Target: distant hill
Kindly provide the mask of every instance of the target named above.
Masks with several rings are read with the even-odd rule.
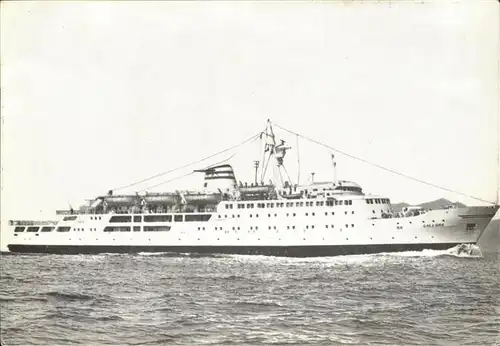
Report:
[[[392,204],[392,208],[395,212],[399,212],[404,208],[409,206],[409,204],[404,202],[400,203]]]
[[[466,205],[459,202],[452,202],[446,199],[442,198],[437,200],[436,200],[419,204],[416,206],[419,206],[426,209],[441,209],[449,205],[454,205],[458,207],[466,207]],[[397,203],[392,205],[393,211],[397,212],[401,211],[404,207],[407,207],[411,205],[402,201],[401,203]]]

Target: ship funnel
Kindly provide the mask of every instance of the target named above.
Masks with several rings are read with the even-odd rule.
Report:
[[[205,172],[204,183],[204,187],[207,192],[216,192],[220,191],[224,193],[233,193],[236,189],[236,181],[233,169],[231,165],[225,164],[207,168],[202,170],[196,170],[195,172]]]

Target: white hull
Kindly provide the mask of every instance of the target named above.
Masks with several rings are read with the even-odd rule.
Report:
[[[196,215],[211,215],[210,221],[192,222],[145,222],[143,216],[139,222],[109,222],[113,214],[91,215],[93,214],[75,215],[75,220],[58,222],[57,227],[70,227],[69,232],[25,232],[13,232],[12,240],[8,246],[11,251],[28,252],[47,252],[76,253],[78,247],[95,249],[81,252],[128,252],[145,251],[144,247],[157,251],[169,249],[175,252],[175,248],[189,248],[191,252],[197,252],[196,248],[203,248],[203,252],[213,252],[206,249],[212,247],[214,252],[241,253],[243,248],[276,247],[282,253],[286,247],[349,247],[378,245],[390,250],[391,246],[401,250],[401,245],[413,245],[424,244],[428,247],[440,244],[448,244],[452,246],[462,243],[475,243],[497,210],[497,207],[475,207],[435,210],[417,216],[383,219],[368,219],[368,207],[361,208],[363,200],[358,200],[351,206],[224,210],[221,204],[217,213],[200,213]],[[171,230],[162,232],[146,232],[144,226],[169,226]],[[120,232],[105,232],[105,227],[130,227],[130,231]],[[137,233],[133,231],[133,226],[139,226]],[[191,215],[187,213],[170,215]],[[58,251],[53,251],[50,247],[55,247]],[[64,251],[64,247],[69,247],[69,251]],[[233,252],[230,248],[237,248]]]

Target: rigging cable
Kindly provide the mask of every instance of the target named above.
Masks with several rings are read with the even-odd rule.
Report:
[[[298,175],[297,173],[297,185],[301,184],[300,183],[300,162],[299,145],[299,136],[297,133],[296,137],[297,153]]]
[[[454,190],[437,185],[423,180],[406,175],[385,167],[378,164],[373,163],[361,158],[355,156],[334,148],[324,143],[302,135],[274,123],[275,126],[285,131],[300,137],[324,147],[342,154],[349,157],[360,161],[367,164],[372,165],[381,169],[389,172],[406,178],[423,184],[457,194],[464,196],[487,203],[492,204],[496,203],[486,200],[470,195]]]
[[[196,172],[189,172],[189,173],[179,176],[178,176],[167,181],[162,182],[148,187],[144,189],[139,191],[139,192],[143,192],[149,189],[152,189],[158,186],[174,181],[185,177],[191,175],[195,173]]]
[[[153,179],[173,172],[199,163],[226,152],[243,145],[258,138],[261,134],[261,131],[259,133],[234,146],[216,153],[204,158],[187,164],[180,167],[175,168],[165,172],[154,175],[136,182],[123,186],[112,189],[113,191],[117,190],[121,190],[130,187],[134,186]]]
[[[193,174],[196,172],[191,172],[186,174],[185,174],[169,180],[158,183],[154,185],[148,187],[142,190],[138,191],[139,192],[144,192],[148,190],[148,189],[152,189],[159,186],[173,181]],[[233,158],[236,154],[235,152],[233,155],[232,155],[226,159],[214,164],[210,165],[209,167],[215,166],[223,163]]]

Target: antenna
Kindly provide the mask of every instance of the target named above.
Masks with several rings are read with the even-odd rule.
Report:
[[[299,137],[300,136],[296,135],[296,139],[297,153],[297,185],[300,184],[300,161],[299,144]]]
[[[334,186],[336,186],[338,182],[337,177],[336,161],[335,160],[334,154],[332,152],[331,157],[333,168],[333,182]]]
[[[257,178],[259,165],[259,161],[257,160],[254,161],[255,175],[255,183],[257,186]]]
[[[311,175],[311,183],[314,183],[314,178],[315,172],[312,172]]]

